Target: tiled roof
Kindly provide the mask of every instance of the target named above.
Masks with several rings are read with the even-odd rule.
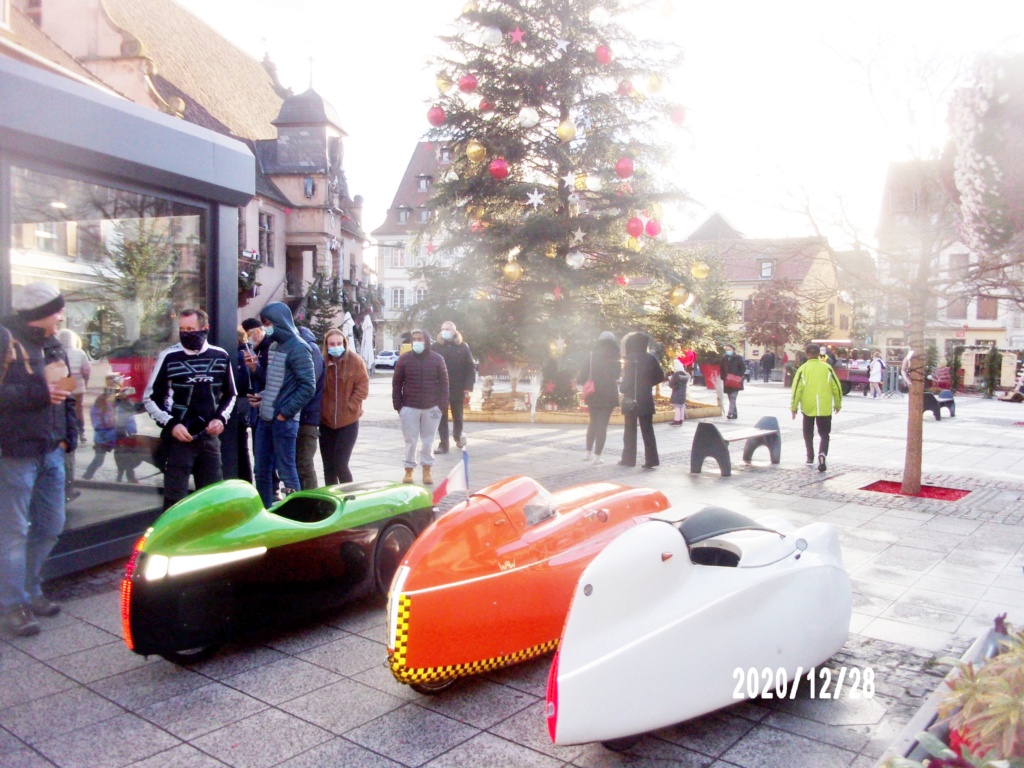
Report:
[[[269,176],[263,163],[259,146],[267,144],[277,144],[272,141],[258,141],[247,140],[246,143],[253,153],[256,160],[256,180],[255,188],[256,194],[267,198],[285,206],[291,206],[290,201]]]
[[[440,150],[447,145],[443,142],[420,141],[417,145],[390,207],[385,223],[371,233],[376,236],[414,235],[419,232],[423,225],[419,223],[416,209],[425,206],[432,193],[432,183],[448,170],[449,164],[440,162]],[[398,224],[398,210],[401,206],[410,209],[409,223],[405,224]],[[421,175],[431,177],[431,186],[426,190],[418,189],[418,180]]]
[[[828,250],[827,240],[821,236],[806,238],[747,239],[708,241],[708,246],[723,262],[726,279],[730,282],[761,281],[761,263],[769,259],[774,262],[773,279],[786,280],[798,285],[805,279],[812,264],[820,252]]]
[[[331,125],[343,135],[347,135],[341,127],[340,120],[334,107],[310,87],[307,91],[286,98],[277,117],[272,123],[276,126],[310,126]]]
[[[71,73],[108,88],[86,68],[48,36],[17,8],[12,5],[10,9],[10,31],[0,26],[0,35],[18,45],[54,63]]]
[[[103,5],[114,23],[140,40],[143,45],[143,53],[156,63],[158,74],[185,95],[186,102],[195,101],[217,122],[237,137],[255,139],[277,137],[272,123],[280,111],[283,100],[275,93],[271,78],[259,62],[226,40],[205,23],[172,0],[103,0]]]
[[[731,226],[718,212],[713,214],[688,237],[686,241],[731,240],[741,239],[742,233]]]

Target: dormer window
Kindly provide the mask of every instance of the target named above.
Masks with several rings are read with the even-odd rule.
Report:
[[[410,209],[406,207],[400,207],[397,212],[397,220],[399,224],[405,224],[409,223]]]
[[[427,191],[430,185],[431,177],[426,175],[421,174],[417,178],[417,187],[418,191]]]
[[[426,209],[420,209],[419,214],[419,223],[427,223],[430,218],[430,211]]]
[[[771,279],[774,274],[774,261],[765,259],[760,262],[760,279]]]
[[[439,161],[443,164],[447,164],[451,163],[451,149],[447,147],[443,147],[440,151]]]

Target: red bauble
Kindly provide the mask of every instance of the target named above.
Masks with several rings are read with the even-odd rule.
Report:
[[[481,112],[492,112],[494,109],[494,105],[489,101],[485,99],[481,99],[478,107]]]
[[[682,125],[685,123],[687,112],[685,108],[681,106],[675,106],[670,113],[671,120],[677,125]]]
[[[472,74],[466,74],[459,79],[458,86],[463,93],[470,93],[476,90],[478,83],[476,76]]]
[[[618,92],[620,95],[627,96],[634,91],[634,87],[630,80],[627,79],[620,82],[618,86]]]
[[[438,127],[444,124],[446,117],[445,111],[440,106],[434,106],[429,109],[427,115],[428,122],[434,127]]]
[[[634,171],[634,162],[632,158],[627,156],[622,156],[617,162],[615,166],[616,174],[621,178],[627,178],[633,175]]]
[[[484,224],[478,220],[473,220],[470,224],[470,228],[472,233],[478,233],[485,228]]]
[[[631,217],[627,223],[626,230],[630,236],[635,238],[640,236],[644,231],[644,223],[642,219],[638,217]]]
[[[489,171],[493,178],[500,180],[507,178],[509,174],[509,167],[507,161],[502,157],[497,157],[489,164]]]
[[[609,64],[612,60],[612,53],[610,48],[605,45],[601,45],[596,48],[595,53],[597,62],[603,65]]]
[[[661,232],[662,228],[660,224],[657,220],[651,219],[646,223],[645,231],[648,236],[652,238],[657,237]]]
[[[619,274],[616,278],[618,285],[623,286],[627,286],[629,281],[626,276]]]

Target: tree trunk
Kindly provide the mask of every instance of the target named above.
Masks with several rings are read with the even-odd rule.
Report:
[[[927,272],[929,261],[922,256],[916,283],[911,289],[909,307],[910,311],[908,337],[909,346],[913,353],[906,371],[910,384],[908,408],[905,461],[901,489],[901,494],[916,495],[921,491],[922,461],[923,457],[923,407],[925,354],[924,349],[924,337],[926,321],[926,306],[928,293]]]
[[[508,363],[507,368],[510,379],[511,392],[514,396],[517,392],[519,379],[521,375],[523,367],[521,363]]]

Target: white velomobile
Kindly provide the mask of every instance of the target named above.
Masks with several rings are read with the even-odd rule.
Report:
[[[586,568],[579,579],[548,681],[546,710],[550,735],[555,744],[616,741],[684,721],[749,698],[803,676],[836,653],[847,640],[852,609],[851,582],[843,566],[837,532],[831,524],[815,523],[797,528],[778,518],[751,519],[727,509],[708,507],[686,518],[672,520],[671,508],[619,534]]]

